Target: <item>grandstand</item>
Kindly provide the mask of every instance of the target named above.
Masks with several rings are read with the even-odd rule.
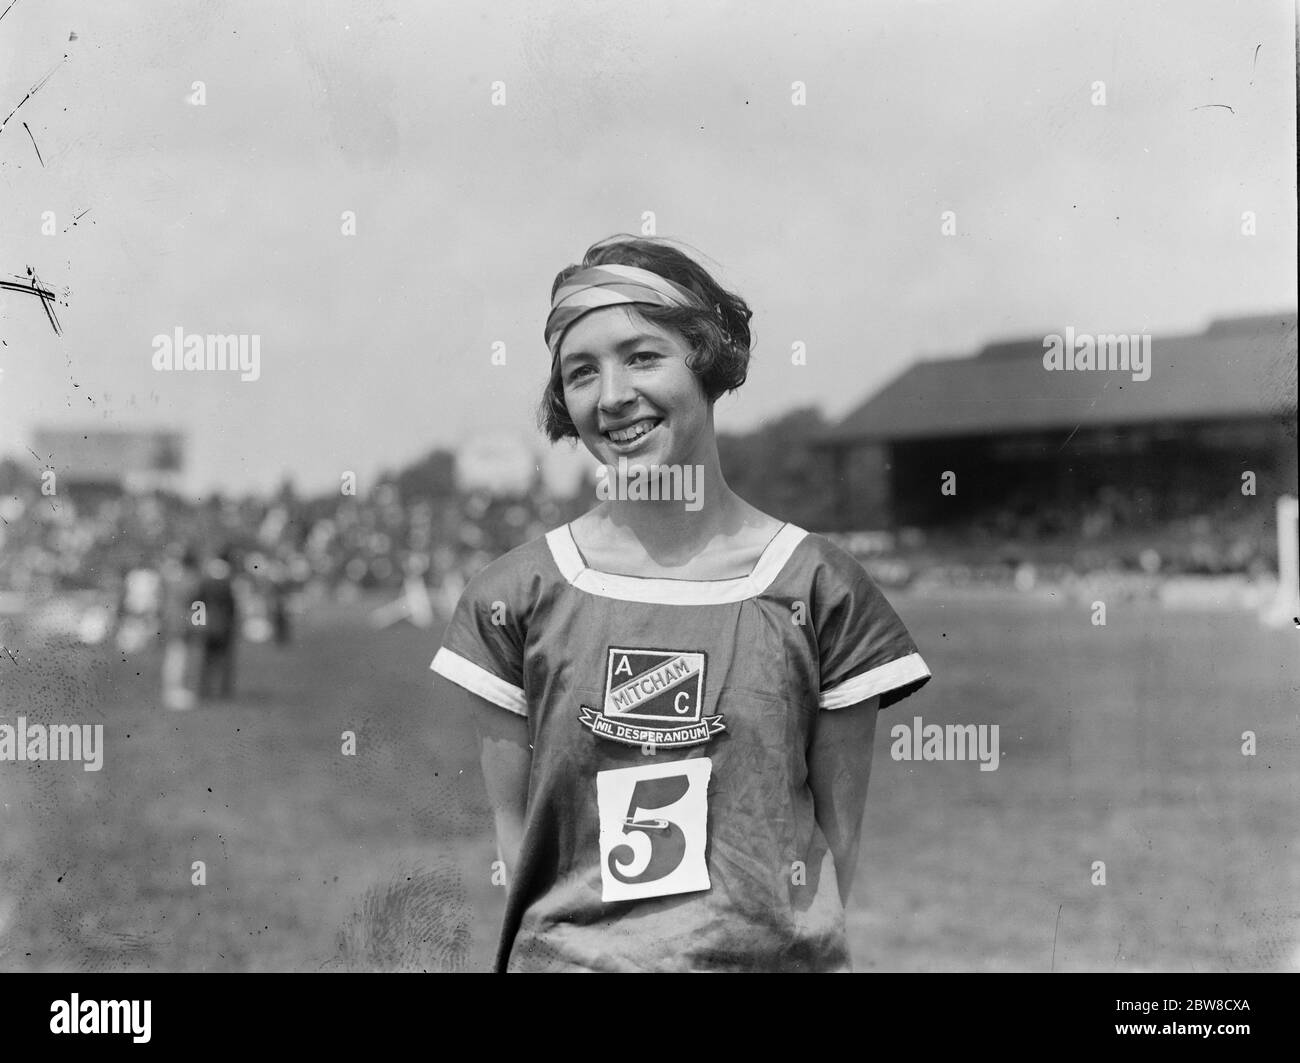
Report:
[[[1205,548],[1222,554],[1236,544],[1242,562],[1252,550],[1274,561],[1276,499],[1296,493],[1296,314],[1290,312],[1216,321],[1200,334],[1154,337],[1149,380],[1118,370],[1047,371],[1044,366],[1044,337],[991,344],[974,356],[920,361],[855,409],[817,442],[835,468],[837,530],[921,528],[930,538],[999,536],[1009,541],[1041,543],[1057,538],[1103,539],[1183,526],[1205,539],[1207,521],[1224,542]]]

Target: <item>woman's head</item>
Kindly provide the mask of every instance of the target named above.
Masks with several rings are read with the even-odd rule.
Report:
[[[601,279],[590,272],[593,266],[635,267],[670,283],[657,285],[665,294],[660,305],[626,302],[552,315],[548,338],[553,350],[551,373],[539,413],[540,425],[552,442],[567,438],[580,439],[595,453],[609,449],[600,437],[602,429],[642,413],[649,418],[673,418],[673,406],[681,416],[674,427],[685,430],[698,420],[682,403],[709,407],[720,396],[739,387],[746,380],[751,342],[749,323],[752,313],[742,298],[722,288],[702,266],[672,245],[656,240],[621,235],[596,244],[587,250],[582,263],[562,270],[555,279],[551,298],[567,285],[570,292],[586,278]],[[640,334],[648,339],[640,353],[631,341]]]

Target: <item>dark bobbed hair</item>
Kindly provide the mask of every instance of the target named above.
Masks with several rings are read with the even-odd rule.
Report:
[[[701,299],[702,307],[665,307],[641,304],[626,304],[625,309],[666,330],[676,332],[691,349],[685,364],[696,374],[710,402],[738,388],[746,381],[752,341],[749,323],[753,313],[741,296],[723,289],[702,265],[665,240],[620,234],[591,245],[580,264],[567,266],[555,278],[551,295],[577,271],[596,265],[617,264],[643,268],[689,289]],[[559,359],[555,359],[538,413],[539,426],[551,442],[579,437],[565,405]]]

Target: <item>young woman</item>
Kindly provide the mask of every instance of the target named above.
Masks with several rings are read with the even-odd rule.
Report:
[[[595,245],[556,278],[545,336],[553,362],[541,414],[549,439],[578,438],[607,472],[603,501],[585,515],[487,565],[466,587],[431,668],[460,687],[477,719],[485,779],[509,884],[498,970],[700,970],[819,971],[849,969],[843,910],[855,871],[877,710],[920,688],[931,676],[905,628],[861,566],[826,539],[760,512],[729,490],[719,465],[713,402],[745,381],[750,351],[749,308],[685,253],[658,241],[618,237]]]

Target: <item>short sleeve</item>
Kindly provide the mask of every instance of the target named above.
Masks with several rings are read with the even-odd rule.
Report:
[[[828,543],[827,561],[818,567],[814,613],[820,668],[819,707],[826,709],[842,708],[878,696],[882,709],[919,690],[932,676],[909,632],[873,580],[852,556]]]
[[[520,580],[507,555],[488,566],[469,581],[455,609],[431,666],[432,670],[467,690],[507,710],[526,716],[527,708],[523,680],[524,621],[527,611],[527,585]]]

